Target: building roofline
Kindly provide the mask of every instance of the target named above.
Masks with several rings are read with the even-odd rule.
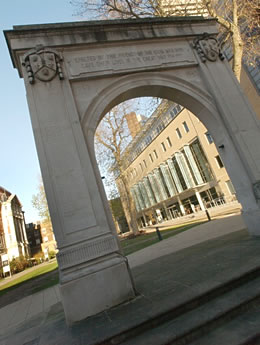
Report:
[[[78,28],[93,28],[102,26],[106,27],[111,26],[123,26],[121,24],[133,26],[131,25],[150,24],[164,24],[168,22],[171,23],[175,22],[178,23],[184,23],[203,21],[215,21],[215,18],[205,18],[202,16],[173,16],[169,17],[152,17],[142,18],[122,19],[100,20],[81,21],[53,23],[36,24],[14,25],[12,30],[4,30],[5,33],[16,31],[22,32],[28,31],[43,30],[48,31],[53,29],[58,30]]]

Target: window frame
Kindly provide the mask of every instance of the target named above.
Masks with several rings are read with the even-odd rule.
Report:
[[[167,151],[166,147],[164,143],[165,142],[161,142],[162,151],[165,152]]]
[[[182,123],[185,133],[189,133],[190,131],[189,127],[186,121],[182,122]]]
[[[177,127],[175,131],[178,138],[179,139],[183,138],[182,137],[182,135],[180,129]]]
[[[215,155],[215,160],[219,169],[224,168],[224,165],[222,160],[220,156],[221,155],[217,155],[216,157]]]

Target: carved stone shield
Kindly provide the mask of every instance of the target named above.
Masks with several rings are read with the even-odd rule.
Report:
[[[219,55],[219,48],[217,40],[213,38],[209,38],[201,40],[198,42],[201,49],[204,54],[205,57],[210,61],[216,61]]]
[[[56,76],[57,72],[57,66],[54,53],[41,51],[37,54],[33,54],[29,56],[29,61],[33,72],[35,77],[36,78],[42,81],[50,81]]]

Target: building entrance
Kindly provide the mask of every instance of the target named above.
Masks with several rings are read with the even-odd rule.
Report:
[[[243,207],[243,217],[249,232],[253,235],[260,235],[260,126],[229,66],[222,54],[216,40],[217,30],[215,20],[187,17],[180,19],[168,18],[119,21],[85,22],[20,26],[15,26],[13,30],[4,31],[14,66],[24,80],[39,159],[53,226],[59,249],[58,257],[61,295],[67,321],[70,324],[130,299],[135,295],[132,279],[126,260],[121,254],[111,215],[107,203],[94,152],[94,137],[96,129],[103,116],[114,106],[131,98],[146,96],[159,97],[171,100],[192,111],[209,130],[234,186],[239,200]]]

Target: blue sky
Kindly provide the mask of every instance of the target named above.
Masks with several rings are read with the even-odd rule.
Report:
[[[70,5],[69,0],[7,0],[9,1],[0,0],[0,23],[1,27],[0,40],[0,86],[1,90],[0,95],[0,122],[1,144],[1,154],[0,185],[18,196],[23,206],[27,223],[39,219],[37,211],[33,208],[31,203],[32,195],[37,193],[38,176],[40,175],[40,170],[33,136],[23,80],[19,78],[17,71],[13,68],[3,33],[3,30],[9,30],[14,25],[65,22],[81,20],[73,15],[75,9]]]
[[[31,202],[33,194],[37,194],[37,187],[40,175],[40,169],[34,141],[29,112],[26,99],[26,94],[23,79],[19,79],[18,72],[13,67],[3,33],[3,30],[10,30],[14,25],[35,24],[77,21],[85,18],[75,16],[76,8],[71,5],[69,0],[7,0],[9,1],[0,0],[0,23],[1,27],[0,40],[0,73],[1,77],[0,86],[0,102],[1,106],[0,111],[1,155],[0,185],[18,196],[23,206],[25,213],[25,219],[27,223],[39,220],[38,212],[33,207]],[[141,99],[133,110],[134,111],[150,116],[153,109],[145,99]]]

